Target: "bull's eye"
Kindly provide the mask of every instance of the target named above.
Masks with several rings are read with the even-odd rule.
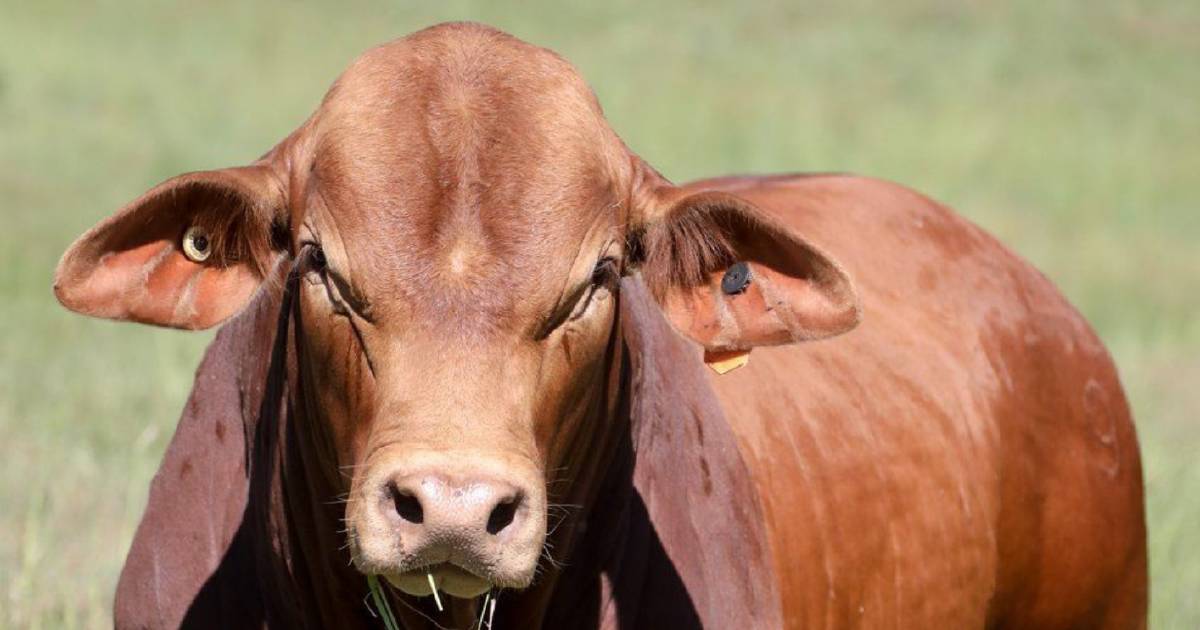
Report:
[[[552,312],[540,326],[536,335],[536,339],[543,339],[562,325],[579,319],[589,312],[589,308],[596,300],[597,296],[604,296],[613,290],[620,275],[618,262],[615,258],[606,256],[600,259],[594,267],[588,282],[579,285],[562,299]]]
[[[371,312],[371,304],[368,298],[354,288],[345,277],[339,273],[336,265],[331,267],[321,246],[313,241],[303,241],[301,245],[303,250],[299,257],[303,262],[304,276],[310,284],[320,286],[332,306],[335,313],[342,315],[354,315],[369,323],[373,323]]]
[[[567,321],[573,321],[585,315],[599,293],[610,291],[619,277],[618,269],[616,260],[611,257],[604,257],[596,263],[592,273],[590,284],[585,290],[572,314]]]
[[[194,262],[203,262],[211,256],[212,243],[209,235],[207,229],[201,226],[192,226],[185,233],[182,239],[182,248],[185,255],[188,259]]]
[[[592,275],[591,280],[593,287],[606,286],[616,280],[618,276],[618,272],[616,260],[611,257],[604,257],[596,263]]]
[[[309,258],[311,266],[315,271],[321,272],[325,270],[327,266],[326,258],[322,248],[319,245],[313,244],[310,249]]]

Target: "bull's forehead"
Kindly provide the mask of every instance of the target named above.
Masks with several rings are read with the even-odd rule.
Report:
[[[453,321],[456,326],[511,327],[529,324],[558,298],[575,263],[620,224],[623,201],[628,198],[628,159],[623,146],[607,125],[590,90],[571,66],[554,54],[492,30],[472,25],[448,25],[426,31],[366,53],[339,79],[324,102],[314,125],[312,185],[345,248],[352,278],[380,313],[395,311],[430,324]]]

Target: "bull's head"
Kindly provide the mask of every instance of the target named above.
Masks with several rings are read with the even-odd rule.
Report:
[[[362,572],[382,574],[407,594],[429,594],[428,571],[450,595],[472,597],[493,585],[520,588],[530,585],[546,538],[548,503],[570,485],[603,423],[619,324],[616,293],[620,276],[639,274],[676,328],[713,354],[838,334],[857,322],[856,298],[840,267],[751,204],[731,194],[677,189],[632,155],[608,126],[592,93],[571,66],[555,55],[480,26],[446,24],[367,52],[340,77],[311,119],[261,159],[248,166],[182,175],[157,186],[82,236],[61,260],[54,289],[64,305],[84,314],[189,329],[209,328],[238,313],[280,268],[295,269],[298,372],[305,405],[329,452],[328,465],[343,472],[349,544],[354,563]]]

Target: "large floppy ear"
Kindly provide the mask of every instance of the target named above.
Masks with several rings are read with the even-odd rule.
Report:
[[[86,315],[188,329],[208,328],[234,315],[245,306],[287,244],[277,228],[285,215],[285,198],[279,180],[266,164],[185,174],[158,185],[81,236],[64,254],[56,271],[54,292],[65,307]]]
[[[860,313],[856,292],[841,266],[784,225],[740,197],[722,191],[707,191],[688,194],[672,188],[655,196],[660,202],[645,215],[640,233],[641,267],[645,282],[676,328],[703,346],[710,356],[735,355],[759,346],[785,344],[828,337],[848,331],[858,324]]]

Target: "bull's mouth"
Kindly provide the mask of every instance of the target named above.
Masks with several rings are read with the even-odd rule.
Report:
[[[406,594],[419,597],[428,596],[433,593],[433,584],[440,591],[459,598],[472,598],[483,594],[492,588],[491,582],[455,564],[447,562],[394,575],[388,575],[387,580],[394,586]]]

